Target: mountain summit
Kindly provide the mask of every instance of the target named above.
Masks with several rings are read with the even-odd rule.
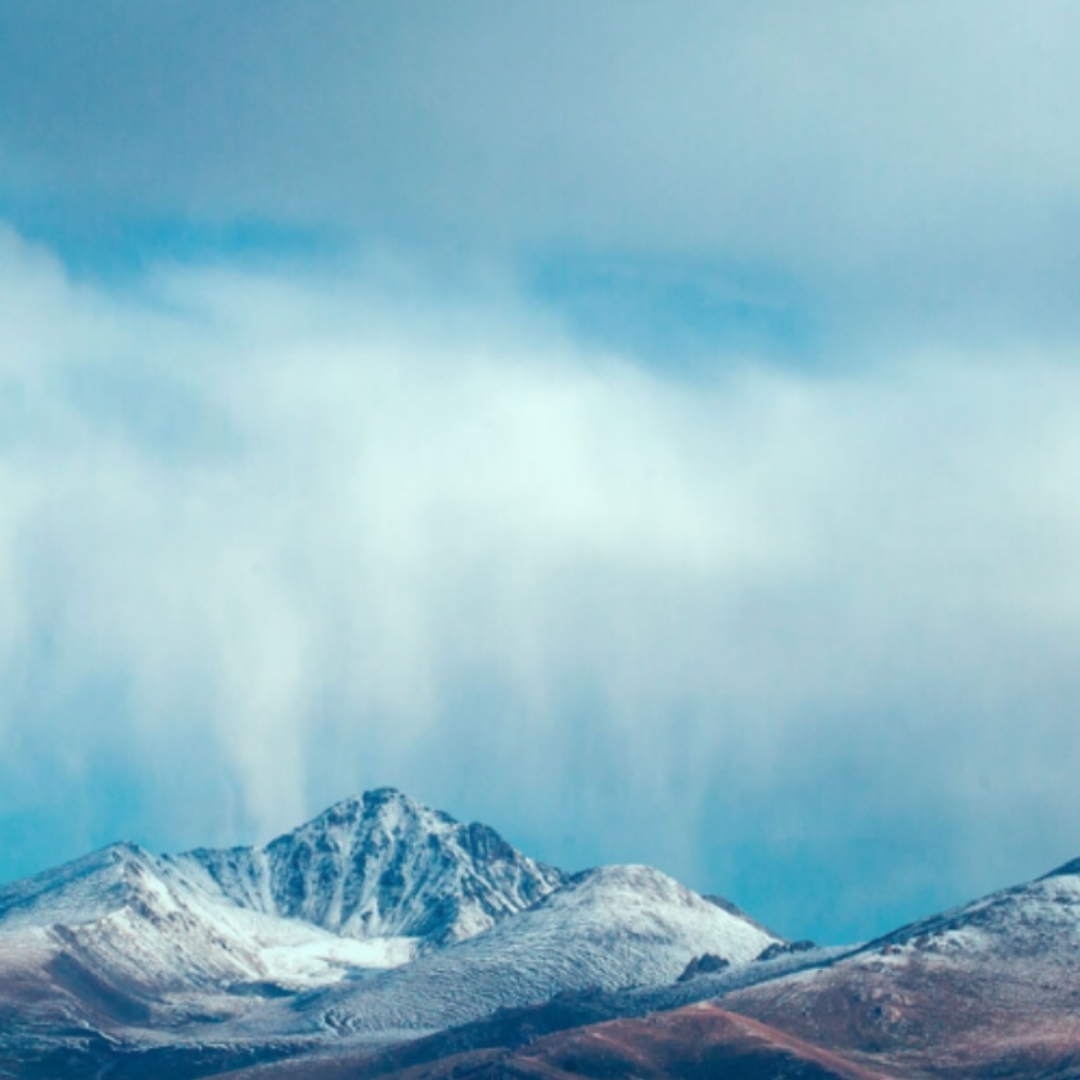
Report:
[[[445,813],[427,808],[393,788],[383,788],[341,801],[309,822],[261,847],[199,850],[172,859],[173,864],[191,873],[205,872],[225,896],[239,906],[269,914],[297,918],[347,938],[416,938],[420,947],[441,946],[476,935],[504,917],[526,909],[565,882],[563,872],[522,855],[488,825],[460,823]]]

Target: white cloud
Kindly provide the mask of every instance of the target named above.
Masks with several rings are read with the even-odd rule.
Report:
[[[186,803],[224,771],[240,785],[245,816],[268,832],[349,789],[386,780],[548,841],[550,857],[579,849],[557,837],[576,826],[587,851],[654,860],[703,880],[714,849],[729,843],[854,842],[865,831],[923,831],[929,861],[964,887],[1067,852],[1080,797],[1061,764],[1080,748],[1070,704],[1080,635],[1080,381],[1071,354],[884,356],[863,372],[805,376],[734,361],[715,379],[671,380],[575,342],[548,313],[475,295],[436,300],[360,267],[348,280],[163,267],[125,293],[71,283],[48,257],[7,236],[0,252],[3,411],[0,439],[0,673],[0,740],[9,770],[53,754],[72,777],[105,740],[162,783],[161,798]],[[175,832],[189,842],[236,833],[213,802],[201,803]],[[702,836],[692,824],[716,798],[733,810],[722,835]],[[120,688],[112,716],[85,708],[87,689],[105,680]]]

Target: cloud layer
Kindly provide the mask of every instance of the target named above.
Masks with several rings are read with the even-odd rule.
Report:
[[[448,294],[412,267],[374,259],[332,276],[223,267],[159,267],[122,291],[73,281],[51,255],[7,232],[0,242],[0,401],[0,778],[0,819],[9,830],[50,799],[94,808],[53,841],[73,849],[121,823],[164,846],[265,836],[353,789],[391,781],[465,816],[484,817],[552,861],[650,860],[704,888],[726,890],[789,933],[852,934],[1045,868],[1076,853],[1076,652],[1080,644],[1080,380],[1071,351],[1034,346],[1005,353],[881,352],[864,368],[806,376],[727,356],[715,376],[672,377],[576,339],[555,315],[493,280]],[[91,790],[129,791],[107,814]]]
[[[1074,57],[1080,11],[1062,0],[1023,5],[996,2],[767,4],[681,2],[524,5],[472,0],[450,6],[419,0],[392,5],[325,2],[316,14],[286,0],[164,3],[148,7],[112,0],[84,9],[44,0],[6,4],[0,19],[0,183],[0,193],[20,219],[59,231],[115,227],[116,217],[232,222],[239,218],[358,233],[442,250],[584,250],[704,254],[790,278],[840,323],[884,320],[909,333],[922,324],[995,333],[1021,326],[1075,331],[1080,153],[1071,107],[1080,90]]]

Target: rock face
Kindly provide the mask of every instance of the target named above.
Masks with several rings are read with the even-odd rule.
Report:
[[[713,974],[726,970],[731,965],[729,960],[711,953],[706,953],[691,960],[676,981],[680,983],[687,982],[702,975]]]
[[[522,855],[486,824],[460,824],[447,814],[424,807],[395,790],[384,788],[339,802],[308,823],[262,847],[194,851],[171,862],[188,873],[207,875],[219,891],[235,904],[255,911],[299,919],[348,938],[414,938],[422,949],[463,940],[528,907],[564,883],[563,872]]]

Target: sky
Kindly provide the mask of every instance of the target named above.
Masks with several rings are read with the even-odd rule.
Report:
[[[123,837],[160,851],[266,840],[349,794],[389,784],[465,820],[485,820],[529,853],[570,869],[611,862],[649,862],[704,892],[723,893],[786,936],[850,942],[1051,869],[1080,854],[1080,664],[1080,67],[1080,7],[1046,0],[621,2],[189,0],[0,0],[0,881],[18,878]]]

